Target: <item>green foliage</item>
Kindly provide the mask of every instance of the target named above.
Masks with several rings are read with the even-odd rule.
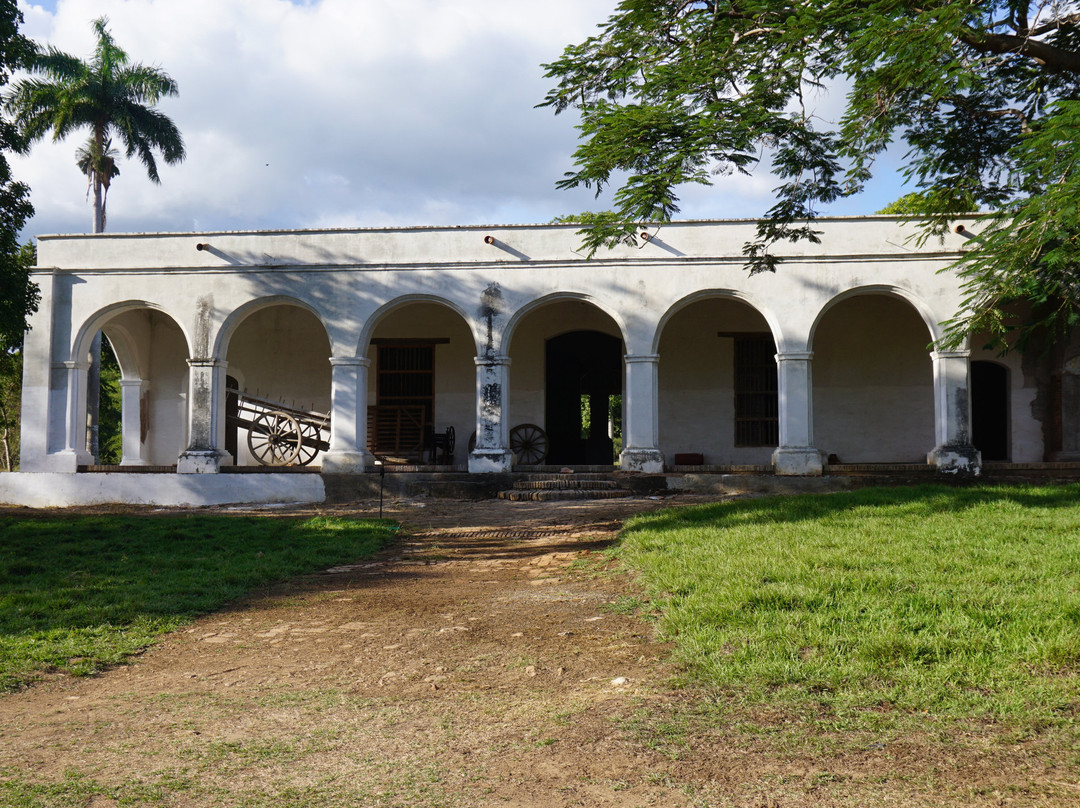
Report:
[[[4,152],[20,150],[24,144],[18,129],[8,120],[0,118],[0,352],[5,352],[21,346],[27,317],[37,309],[38,290],[29,280],[28,270],[35,262],[31,246],[20,248],[18,237],[27,220],[33,215],[33,208],[29,200],[29,187],[14,180]],[[0,0],[0,89],[7,85],[14,70],[24,66],[33,52],[32,43],[17,32],[22,19],[15,0]]]
[[[22,351],[17,351],[0,352],[0,471],[12,471],[16,469],[19,455],[19,434],[22,368]]]
[[[16,126],[28,146],[50,133],[56,142],[79,130],[89,130],[88,142],[76,152],[78,168],[87,176],[94,194],[95,215],[94,232],[105,229],[105,203],[111,180],[119,174],[111,138],[118,137],[128,158],[137,157],[154,183],[160,182],[155,153],[159,153],[167,164],[180,163],[185,157],[184,141],[174,122],[154,107],[162,98],[178,94],[176,82],[160,68],[130,63],[127,53],[118,46],[108,30],[108,18],[102,17],[91,23],[97,40],[94,53],[87,62],[51,47],[35,47],[27,65],[33,76],[15,83],[5,100],[5,110],[13,115]]]
[[[158,635],[245,594],[290,576],[321,569],[375,553],[393,537],[396,528],[388,522],[322,517],[303,520],[212,516],[80,517],[58,516],[37,518],[0,517],[0,690],[15,687],[50,669],[85,675],[120,661],[151,644]]]
[[[1080,486],[1058,488],[931,487],[754,500],[659,512],[635,518],[624,530],[620,554],[643,573],[653,603],[662,606],[662,630],[677,641],[679,653],[707,683],[752,704],[812,705],[834,713],[871,712],[928,713],[945,718],[988,717],[1022,725],[1060,726],[1075,721],[1077,676],[1080,669],[1080,555],[1074,538],[1080,534]]]
[[[1069,320],[1080,305],[1080,290],[1060,279],[1078,271],[1069,251],[1060,247],[1064,233],[1077,233],[1066,200],[1072,193],[1080,137],[1070,108],[1080,97],[1080,7],[1075,3],[1038,5],[1012,0],[979,3],[949,0],[860,3],[846,0],[794,3],[778,0],[623,0],[598,33],[544,67],[556,84],[541,105],[580,112],[581,142],[574,156],[576,167],[558,185],[602,189],[617,177],[616,210],[583,223],[583,237],[590,250],[632,239],[641,222],[667,222],[678,210],[677,189],[686,183],[711,184],[717,174],[750,173],[766,162],[779,181],[776,202],[759,223],[757,238],[744,246],[749,271],[775,270],[778,260],[770,249],[777,241],[817,240],[812,221],[828,203],[859,192],[872,175],[875,159],[897,138],[908,144],[904,174],[916,189],[912,212],[923,216],[926,236],[943,233],[957,213],[988,210],[990,227],[1004,235],[977,243],[959,265],[969,290],[969,308],[952,324],[952,344],[987,325],[1003,336],[1007,329],[994,319],[1005,302],[1026,301],[1038,311],[1029,320],[1052,325]],[[847,90],[845,109],[837,121],[824,120],[814,110],[822,92]],[[1061,204],[1036,202],[1055,182]],[[1007,250],[1011,233],[1027,237]]]
[[[122,428],[121,371],[111,344],[106,337],[102,341],[99,410],[99,463],[105,465],[118,465],[122,459]]]

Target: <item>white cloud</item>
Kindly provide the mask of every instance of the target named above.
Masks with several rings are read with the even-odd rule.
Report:
[[[139,164],[125,159],[110,194],[108,230],[116,231],[544,222],[560,214],[609,205],[586,191],[556,191],[554,184],[570,166],[576,141],[575,116],[534,108],[550,86],[540,64],[557,59],[565,45],[582,41],[613,11],[617,0],[417,0],[407,3],[360,0],[58,0],[21,4],[26,35],[85,58],[92,52],[91,19],[107,15],[114,38],[134,61],[160,66],[178,81],[180,94],[159,104],[183,131],[189,156],[180,166],[159,166],[162,184],[154,187]],[[39,143],[28,156],[11,160],[17,177],[30,184],[37,213],[28,233],[88,231],[92,214],[85,200],[86,184],[73,164],[81,137],[58,144]],[[768,207],[770,178],[727,180],[712,189],[687,188],[682,216],[753,215]]]

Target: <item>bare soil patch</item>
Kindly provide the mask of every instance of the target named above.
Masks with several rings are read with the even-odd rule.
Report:
[[[1014,738],[992,726],[909,738],[852,738],[849,743],[789,743],[792,715],[736,715],[703,709],[711,694],[693,685],[679,686],[680,673],[644,616],[619,607],[638,593],[631,577],[614,571],[603,553],[627,515],[683,499],[552,503],[401,501],[388,504],[385,515],[406,525],[400,542],[381,557],[288,582],[180,630],[130,664],[89,679],[56,678],[0,699],[0,776],[35,784],[83,778],[97,787],[83,805],[198,805],[607,806],[1067,805],[1080,803],[1075,753],[1059,740]],[[373,514],[377,502],[333,510]]]

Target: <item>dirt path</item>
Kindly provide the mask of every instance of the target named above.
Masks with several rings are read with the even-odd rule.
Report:
[[[57,679],[0,699],[0,778],[15,774],[26,783],[58,783],[54,805],[283,806],[717,806],[1069,804],[1038,802],[1053,791],[1054,772],[1041,763],[974,744],[941,756],[939,743],[871,744],[837,757],[796,749],[777,756],[775,741],[756,743],[752,734],[703,729],[692,722],[703,693],[674,688],[668,647],[656,642],[648,622],[619,608],[634,588],[626,576],[612,574],[602,553],[626,515],[664,503],[637,500],[605,503],[401,503],[386,510],[410,528],[400,545],[376,560],[300,579],[176,633],[134,663],[91,679]],[[1019,781],[1030,799],[1015,801]]]

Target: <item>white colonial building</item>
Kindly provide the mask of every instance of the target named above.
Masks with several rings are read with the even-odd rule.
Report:
[[[364,474],[379,456],[416,464],[438,462],[477,473],[505,471],[522,462],[658,473],[676,464],[715,468],[771,465],[777,475],[820,475],[830,463],[930,463],[944,470],[977,470],[982,459],[1037,463],[1079,450],[1068,418],[1080,363],[1063,357],[1062,372],[1043,374],[1013,353],[1002,358],[974,344],[965,350],[939,351],[934,345],[962,301],[957,278],[945,269],[966,245],[964,233],[918,243],[914,226],[895,216],[821,220],[822,241],[782,246],[786,259],[776,273],[748,276],[740,250],[755,235],[753,221],[699,221],[644,228],[640,247],[622,247],[585,258],[574,225],[42,236],[35,279],[43,296],[25,343],[21,472],[75,475],[96,463],[87,450],[87,382],[91,342],[100,330],[112,345],[122,372],[123,466],[205,475],[266,463],[307,463],[325,473]],[[449,452],[448,427],[458,436]]]

